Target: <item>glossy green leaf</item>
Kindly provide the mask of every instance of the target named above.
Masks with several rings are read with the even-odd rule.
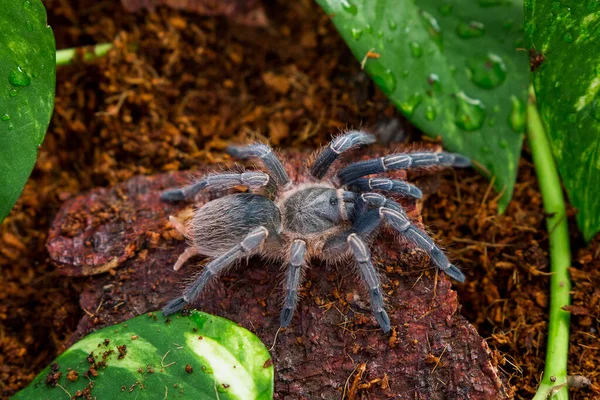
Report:
[[[53,33],[46,21],[46,11],[40,0],[0,0],[0,77],[0,222],[8,215],[19,196],[31,172],[36,160],[38,148],[42,142],[53,111],[55,86],[55,43]]]
[[[500,205],[502,210],[511,198],[522,144],[525,121],[525,103],[528,84],[528,55],[516,49],[524,46],[523,29],[523,2],[516,0],[454,0],[450,1],[428,0],[316,0],[329,15],[358,60],[364,60],[364,68],[385,93],[411,122],[430,136],[441,137],[446,148],[469,156],[495,176],[495,187],[504,193]]]
[[[590,240],[600,229],[600,130],[600,1],[584,0],[565,3],[550,0],[538,1],[527,0],[525,4],[526,16],[526,30],[529,46],[539,55],[543,55],[544,60],[533,73],[533,80],[540,113],[550,135],[555,158],[571,203],[578,209],[577,222],[586,240]]]
[[[178,314],[166,320],[160,313],[139,316],[123,323],[102,329],[93,333],[76,343],[39,374],[29,386],[15,395],[14,399],[63,399],[74,396],[78,391],[90,390],[91,398],[106,399],[206,399],[237,400],[271,399],[273,395],[274,371],[270,355],[260,340],[249,331],[228,320],[193,310],[187,317]]]

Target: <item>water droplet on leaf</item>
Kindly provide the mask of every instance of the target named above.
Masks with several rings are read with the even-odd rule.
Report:
[[[392,19],[388,20],[388,26],[391,31],[395,31],[397,27],[397,23],[393,20]]]
[[[483,24],[476,21],[472,21],[468,23],[462,22],[457,26],[457,34],[462,38],[469,39],[483,36],[485,32],[485,28]]]
[[[26,10],[27,9],[31,8],[31,4],[30,0],[27,0],[23,1],[23,6]]]
[[[504,138],[503,138],[499,140],[499,146],[504,149],[508,148],[509,144],[508,140]]]
[[[26,23],[26,27],[29,32],[33,32],[34,29],[32,24],[30,23],[32,22],[27,21]]]
[[[416,94],[411,95],[406,101],[397,103],[397,105],[404,113],[407,117],[411,117],[414,113],[414,112],[421,102],[422,100],[422,96],[418,93],[414,93]]]
[[[362,34],[362,29],[357,28],[353,28],[351,31],[351,32],[353,39],[358,40],[361,38]]]
[[[568,31],[564,33],[562,37],[562,40],[567,43],[572,43],[573,41],[573,36],[571,32]]]
[[[5,114],[0,117],[0,119],[3,121],[8,121],[12,118],[11,117],[9,114]]]
[[[423,50],[421,46],[418,42],[414,41],[413,41],[409,43],[410,50],[414,58],[419,58],[422,56],[423,52]]]
[[[18,67],[17,70],[12,70],[9,76],[9,81],[12,85],[17,86],[29,86],[31,82],[31,79],[28,74],[24,72],[21,68],[22,67]]]
[[[396,89],[397,85],[397,81],[395,76],[391,70],[387,69],[382,71],[378,70],[378,67],[374,67],[372,71],[373,73],[372,77],[373,81],[377,84],[386,95],[392,94]]]
[[[487,56],[479,58],[471,58],[466,62],[469,69],[470,77],[471,81],[481,88],[490,89],[497,87],[506,80],[506,66],[502,58],[492,53],[488,53]]]
[[[441,84],[439,76],[436,74],[432,73],[428,75],[427,80],[429,86],[433,87],[433,88],[436,92],[440,92],[441,90]]]
[[[441,48],[443,45],[441,31],[438,21],[432,15],[427,12],[421,10],[419,13],[422,21],[427,29],[428,33],[435,43]]]
[[[480,150],[484,153],[489,154],[491,151],[490,147],[486,145],[482,146]]]
[[[16,89],[12,88],[10,89],[9,90],[9,95],[10,97],[14,97],[18,95],[18,91]]]
[[[514,132],[519,133],[523,133],[526,121],[526,117],[525,106],[523,102],[515,96],[513,94],[511,97],[511,111],[509,117],[509,124]]]
[[[427,107],[425,113],[426,119],[429,121],[433,121],[437,117],[437,113],[434,107],[430,105],[428,106]]]
[[[341,3],[344,10],[352,15],[356,16],[358,12],[358,11],[357,7],[348,0],[340,0]]]
[[[468,97],[464,92],[459,92],[456,96],[457,104],[455,114],[455,124],[462,129],[469,131],[477,130],[482,126],[486,116],[485,107],[481,101],[479,100]]]

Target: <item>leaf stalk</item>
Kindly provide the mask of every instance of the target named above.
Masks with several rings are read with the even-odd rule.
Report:
[[[556,164],[553,157],[551,146],[538,111],[533,86],[529,91],[529,99],[527,109],[527,125],[528,137],[542,197],[548,230],[551,273],[550,282],[550,300],[549,321],[547,338],[546,361],[542,380],[533,399],[538,400],[568,400],[567,371],[569,340],[569,328],[570,314],[562,308],[570,304],[570,296],[571,284],[568,269],[571,264],[568,224],[563,193]]]

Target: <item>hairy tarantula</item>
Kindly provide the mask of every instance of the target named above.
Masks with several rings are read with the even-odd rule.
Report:
[[[209,202],[196,210],[191,220],[185,225],[170,216],[171,223],[189,240],[189,246],[179,257],[174,267],[176,271],[191,257],[198,254],[214,257],[204,268],[198,278],[185,289],[182,296],[171,301],[162,309],[165,315],[175,313],[194,301],[211,279],[240,259],[258,254],[282,260],[287,263],[285,297],[279,323],[283,327],[288,326],[295,310],[304,268],[310,258],[315,257],[325,260],[339,260],[352,254],[361,276],[368,289],[373,314],[385,333],[391,329],[389,317],[384,309],[384,300],[378,274],[372,263],[367,242],[383,222],[420,248],[426,251],[435,265],[455,280],[462,282],[465,278],[462,272],[450,262],[429,236],[411,222],[400,204],[383,194],[391,194],[421,198],[421,191],[416,187],[401,180],[363,177],[394,170],[432,166],[468,167],[471,160],[458,154],[426,152],[402,153],[365,161],[355,162],[338,171],[334,180],[323,179],[329,168],[342,153],[357,146],[373,143],[376,137],[361,131],[350,131],[336,138],[319,152],[310,169],[313,182],[294,185],[277,157],[269,146],[262,144],[228,147],[228,153],[240,159],[259,158],[268,172],[254,172],[210,174],[185,187],[164,191],[160,198],[165,201],[177,201],[192,198],[203,188],[226,189],[242,186],[249,188],[249,193],[230,194]]]

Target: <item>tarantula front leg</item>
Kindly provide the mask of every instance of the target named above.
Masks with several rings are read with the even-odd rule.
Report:
[[[268,171],[279,185],[284,186],[290,183],[290,179],[282,164],[273,151],[272,148],[267,145],[259,143],[243,146],[228,146],[225,151],[232,156],[243,160],[257,157],[261,159]]]
[[[326,242],[323,248],[323,253],[332,258],[346,254],[349,248],[350,249],[357,263],[362,280],[364,281],[369,291],[372,312],[375,318],[385,333],[389,332],[391,328],[390,319],[384,308],[384,299],[379,276],[371,261],[370,251],[363,238],[370,236],[379,223],[376,215],[371,213],[367,213],[358,218],[351,230],[338,236],[333,237]]]
[[[470,166],[471,162],[468,158],[458,154],[443,152],[439,153],[429,152],[414,152],[416,153],[397,154],[393,154],[375,159],[356,162],[351,164],[339,171],[337,175],[343,185],[363,176],[395,170],[434,166],[443,166],[466,167]]]
[[[287,273],[286,286],[286,294],[282,310],[280,316],[280,327],[287,327],[291,321],[296,307],[299,287],[301,282],[302,272],[302,268],[305,264],[306,252],[306,243],[302,240],[294,240],[290,249],[290,262]]]
[[[269,233],[267,228],[261,226],[256,228],[246,235],[240,243],[229,250],[206,265],[201,273],[195,281],[185,289],[182,296],[173,300],[166,305],[162,311],[165,316],[169,315],[181,310],[188,304],[195,300],[209,281],[240,258],[249,256],[262,245],[267,238]]]
[[[320,151],[310,170],[311,175],[319,179],[323,178],[331,165],[335,162],[342,153],[360,145],[375,143],[375,138],[373,135],[360,131],[350,131],[337,137],[326,147]]]
[[[382,191],[420,199],[422,198],[422,193],[420,189],[402,180],[395,180],[384,178],[358,178],[346,184],[345,187],[353,191],[361,193],[364,192],[370,192],[374,190],[378,190]]]
[[[400,204],[377,193],[364,193],[360,195],[359,199],[365,202],[367,206],[378,208],[369,212],[377,211],[380,219],[384,219],[392,228],[420,248],[426,251],[435,265],[442,271],[454,279],[460,282],[464,282],[465,278],[464,274],[455,266],[451,264],[443,252],[427,234],[413,224],[404,211]]]
[[[203,188],[226,189],[238,186],[245,186],[250,189],[267,188],[268,192],[276,192],[276,184],[269,175],[263,172],[249,171],[250,172],[236,173],[209,174],[184,187],[167,190],[161,194],[161,200],[166,201],[179,201],[191,198],[200,192]]]

